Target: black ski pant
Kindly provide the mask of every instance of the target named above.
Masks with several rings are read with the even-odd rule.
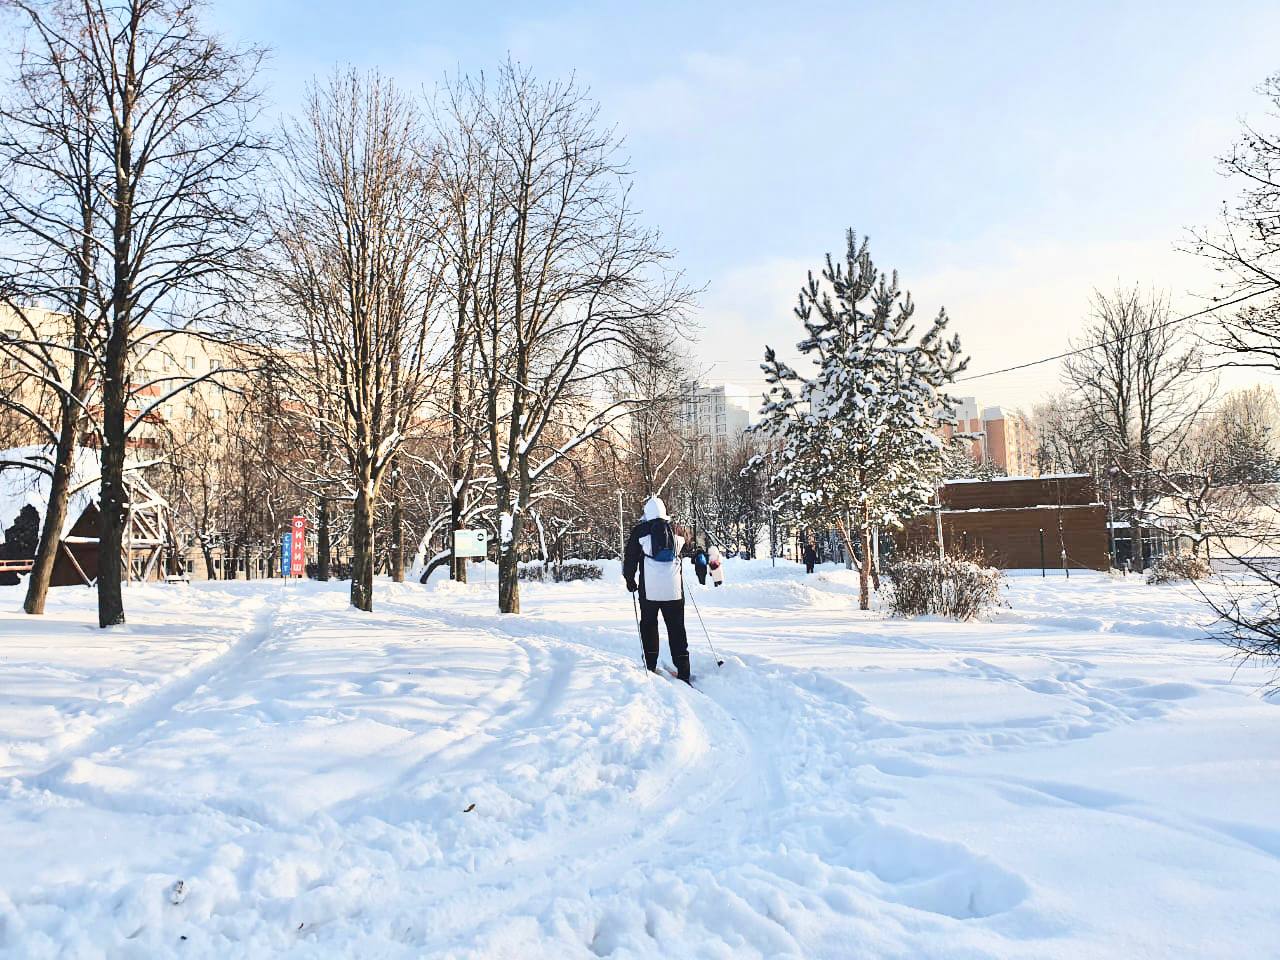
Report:
[[[652,601],[640,598],[640,630],[646,664],[650,671],[656,671],[659,653],[659,640],[658,617],[660,611],[665,624],[671,657],[679,679],[690,679],[690,663],[687,638],[684,623],[684,598],[670,601]]]
[[[815,567],[815,562],[808,560],[805,561],[806,573],[809,574],[813,574]]]

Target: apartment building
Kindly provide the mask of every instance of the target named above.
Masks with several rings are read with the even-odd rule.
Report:
[[[752,423],[752,407],[748,391],[730,384],[707,386],[688,381],[684,386],[684,395],[680,408],[682,431],[686,439],[711,445],[724,445],[741,436]]]
[[[232,374],[206,379],[174,397],[165,396],[186,381],[239,367],[230,349],[190,331],[151,329],[140,331],[135,350],[127,363],[126,375],[132,389],[126,416],[129,420],[142,419],[128,441],[132,448],[158,447],[163,430],[197,429],[202,421],[222,421],[227,415],[228,392],[222,388],[237,375]],[[70,343],[71,337],[70,320],[63,314],[30,307],[20,316],[0,306],[0,389],[30,409],[49,414],[55,402],[54,393],[31,373],[33,353],[40,351],[39,343]],[[67,349],[43,348],[47,362],[54,364],[62,381],[68,382],[72,356]],[[15,418],[12,427],[17,442],[42,442],[43,437],[25,435],[21,418]],[[88,406],[95,412],[101,408],[91,384]],[[91,433],[82,439],[88,445],[97,445]]]
[[[949,425],[943,427],[943,436],[948,439],[958,433],[970,435],[970,454],[976,466],[987,464],[1000,467],[1009,477],[1037,477],[1039,473],[1036,457],[1036,444],[1031,426],[1023,416],[1000,406],[981,407],[975,397],[959,398],[956,409],[958,424],[953,427]]]
[[[189,452],[193,442],[202,448],[205,459],[217,458],[227,427],[239,413],[239,398],[233,390],[242,384],[241,364],[232,347],[212,342],[193,331],[150,329],[138,331],[135,349],[125,365],[130,390],[125,416],[134,426],[127,443],[129,463],[150,462],[171,442]],[[52,366],[58,380],[69,383],[72,354],[62,346],[72,341],[71,323],[65,315],[35,308],[24,309],[21,315],[0,308],[0,392],[53,423],[58,397],[42,380]],[[28,416],[0,405],[0,448],[46,444],[47,437]],[[174,531],[179,537],[176,556],[168,556],[167,568],[182,562],[182,571],[199,578],[204,576],[205,566],[193,536]],[[80,444],[95,450],[101,440],[91,424],[101,416],[101,397],[96,383],[90,383],[86,403],[90,413]],[[263,575],[272,546],[266,544],[254,556],[238,558],[239,570],[252,573],[245,563],[257,563],[257,575]],[[213,551],[214,564],[219,573],[231,560],[220,546]],[[171,392],[197,378],[206,378],[171,397]],[[96,453],[81,459],[96,462]]]

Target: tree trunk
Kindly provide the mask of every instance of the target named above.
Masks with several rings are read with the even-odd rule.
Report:
[[[859,600],[860,610],[869,610],[869,587],[871,576],[872,564],[870,534],[870,529],[864,518],[863,522],[859,531],[859,537],[862,556],[859,571]]]
[[[465,307],[467,292],[465,286],[458,293],[458,312],[451,358],[452,372],[450,387],[451,420],[450,475],[450,521],[447,548],[450,554],[450,578],[462,583],[467,582],[467,558],[456,556],[453,532],[464,528],[463,512],[471,470],[470,462],[463,464],[462,459],[464,446],[471,454],[470,442],[466,436],[463,425],[464,406],[463,399],[464,352],[467,348],[468,325]]]
[[[503,613],[520,614],[520,601],[518,581],[518,557],[514,547],[507,549],[500,548],[498,560],[499,594],[499,610]]]
[[[74,469],[75,453],[74,426],[64,419],[58,447],[46,513],[24,603],[24,611],[30,615],[43,615],[55,560],[67,514],[71,475]],[[69,443],[67,437],[69,425],[73,431]]]
[[[880,578],[880,528],[876,526],[870,535],[870,546],[871,558],[870,573],[874,590],[878,593],[881,589]]]
[[[389,564],[391,577],[394,583],[404,583],[403,509],[401,485],[398,469],[393,467],[392,477],[393,485],[393,495],[391,517],[391,538]]]
[[[1131,515],[1131,558],[1130,562],[1131,572],[1140,573],[1145,569],[1141,520],[1137,510],[1137,502],[1135,498]]]
[[[352,607],[368,612],[372,611],[375,539],[374,534],[375,491],[371,479],[364,479],[355,499],[352,522],[351,541],[351,577],[350,600]]]
[[[201,550],[206,567],[206,578],[211,581],[217,579],[217,573],[212,550],[208,543],[202,540],[201,546]]]
[[[467,583],[467,562],[468,558],[455,556],[454,549],[453,531],[464,529],[462,517],[462,500],[460,496],[452,496],[451,501],[451,522],[448,534],[450,541],[447,545],[451,556],[450,569],[450,578],[462,583]]]
[[[122,593],[123,560],[121,553],[127,506],[123,477],[126,452],[125,420],[128,386],[125,379],[133,306],[132,190],[133,114],[137,95],[133,59],[125,65],[124,88],[121,92],[114,158],[112,245],[112,294],[110,323],[103,362],[102,402],[103,406],[99,537],[97,593],[100,628],[125,622]]]
[[[122,583],[126,573],[122,551],[128,505],[124,484],[125,436],[124,328],[118,322],[108,343],[103,391],[103,446],[101,452],[102,473],[99,502],[100,518],[97,589],[99,624],[103,628],[125,622],[122,592]]]
[[[165,574],[181,576],[185,574],[185,556],[179,545],[179,538],[174,521],[174,515],[171,511],[166,516],[166,530],[169,546],[166,551],[165,566]]]
[[[867,531],[865,525],[859,533],[863,540],[863,557],[864,561],[860,569],[860,610],[869,610],[868,571],[866,560],[868,556],[866,540]],[[836,529],[847,557],[846,568],[851,570],[855,556],[850,529],[850,527],[843,518],[836,522]]]
[[[515,614],[520,613],[520,603],[518,579],[518,557],[517,548],[523,523],[523,510],[517,509],[511,511],[509,531],[505,538],[500,533],[498,558],[499,612]],[[510,503],[507,496],[499,496],[499,504]],[[500,516],[500,531],[503,527]]]
[[[92,232],[93,220],[91,207],[85,207],[79,269],[81,284],[72,318],[73,330],[73,345],[77,351],[73,360],[69,397],[63,396],[60,400],[61,422],[48,504],[24,603],[24,611],[30,615],[43,615],[53,569],[66,519],[71,480],[74,470],[83,415],[81,404],[87,394],[89,362],[85,349],[87,337],[85,313],[87,309],[93,241]]]
[[[317,522],[317,580],[327,582],[331,575],[331,551],[329,501],[322,496],[318,499]]]

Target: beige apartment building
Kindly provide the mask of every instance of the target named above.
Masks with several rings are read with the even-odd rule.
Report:
[[[237,368],[238,364],[228,348],[189,331],[149,329],[142,333],[126,374],[134,390],[126,415],[130,421],[143,417],[128,442],[135,450],[158,447],[162,429],[183,429],[202,417],[216,423],[226,417],[228,394],[221,385],[233,385],[237,374],[229,373],[203,381],[175,397],[163,399],[168,392],[187,380]],[[55,395],[32,374],[31,352],[38,342],[67,343],[70,339],[70,322],[65,315],[33,307],[19,314],[0,306],[0,388],[20,402],[40,412],[51,412]],[[50,348],[46,356],[57,366],[60,378],[68,381],[72,355],[64,349]],[[23,436],[24,426],[19,418],[10,423],[10,438],[15,444],[42,442],[29,426],[30,436]],[[92,388],[88,400],[91,410],[98,407]],[[96,447],[96,438],[88,434],[82,441]]]
[[[1010,477],[1039,477],[1039,470],[1036,458],[1036,444],[1032,427],[1022,415],[999,406],[980,407],[976,397],[962,397],[957,404],[957,425],[943,427],[943,437],[949,439],[956,434],[970,434],[970,454],[977,466],[988,464],[999,467]]]
[[[196,438],[207,444],[220,445],[230,418],[237,416],[237,394],[232,392],[242,381],[242,365],[232,349],[191,331],[148,329],[139,332],[136,349],[128,364],[127,377],[132,389],[125,420],[137,423],[128,441],[130,463],[145,463],[159,454],[169,438],[180,444]],[[56,393],[41,381],[44,363],[53,364],[62,383],[69,382],[72,356],[68,350],[40,344],[68,344],[71,340],[70,322],[65,315],[36,308],[25,309],[20,315],[0,306],[0,392],[55,422]],[[28,417],[0,406],[0,448],[42,445],[48,440]],[[206,567],[192,536],[173,530],[184,572],[203,579]],[[275,549],[269,544],[255,554],[235,561],[242,575],[263,576],[268,568],[266,554]],[[219,546],[213,553],[214,567],[221,577],[232,561]],[[94,416],[100,413],[101,401],[93,383],[85,402]],[[87,429],[79,441],[84,447],[97,448],[100,440],[92,429]],[[208,377],[171,398],[165,395],[189,380]]]

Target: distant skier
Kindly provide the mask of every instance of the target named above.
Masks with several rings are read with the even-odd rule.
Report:
[[[706,550],[694,544],[686,547],[686,552],[691,558],[699,585],[705,586],[709,568],[709,562]],[[685,531],[684,527],[676,527],[677,534],[684,535]]]
[[[660,612],[665,623],[671,657],[679,679],[689,682],[691,677],[687,637],[684,624],[684,599],[681,555],[686,540],[672,526],[662,500],[652,495],[645,504],[642,522],[633,528],[625,547],[623,573],[628,591],[639,594],[640,630],[646,665],[651,672],[656,672],[659,653],[658,617]]]
[[[807,574],[813,574],[817,560],[816,550],[812,542],[807,540],[802,551],[802,558],[805,565]]]

